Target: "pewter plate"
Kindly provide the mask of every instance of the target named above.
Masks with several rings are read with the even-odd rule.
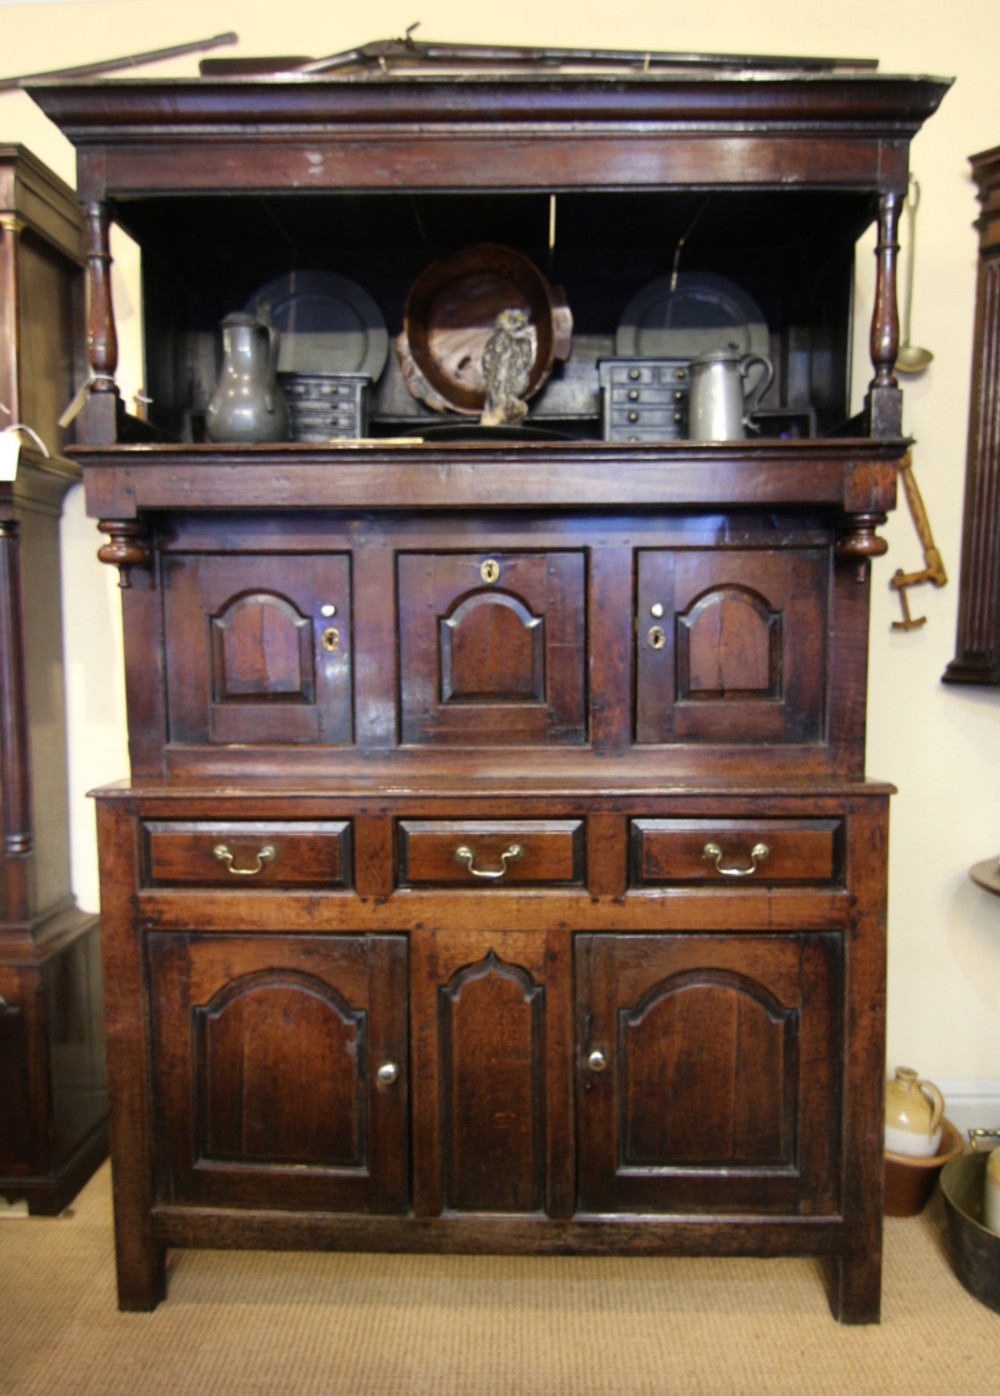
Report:
[[[388,356],[389,338],[383,315],[373,298],[358,283],[333,272],[310,270],[293,272],[270,282],[255,292],[245,309],[254,314],[261,299],[270,301],[272,319],[280,334],[278,369],[282,373],[326,374],[355,373],[377,380],[383,371]]]
[[[756,302],[735,283],[723,277],[697,271],[678,274],[676,289],[671,294],[671,276],[665,276],[648,283],[626,306],[616,333],[615,356],[651,359],[690,359],[711,350],[732,346],[742,353],[768,354],[769,348],[768,327]]]

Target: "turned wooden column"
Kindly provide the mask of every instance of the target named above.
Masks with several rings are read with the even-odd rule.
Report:
[[[120,398],[115,379],[118,362],[118,344],[114,316],[111,273],[110,231],[111,221],[108,205],[103,202],[89,202],[85,207],[88,324],[87,331],[89,370],[89,394],[84,411],[86,439],[91,443],[108,444],[115,442],[119,436]]]
[[[898,242],[899,218],[905,195],[897,191],[882,193],[879,199],[875,297],[870,336],[870,353],[875,375],[870,384],[866,402],[869,432],[873,437],[889,438],[902,436],[902,394],[893,372],[899,345],[899,322],[897,288]]]

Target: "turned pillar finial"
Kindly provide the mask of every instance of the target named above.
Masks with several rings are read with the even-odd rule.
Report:
[[[131,520],[101,520],[98,525],[99,530],[108,536],[109,541],[101,546],[97,555],[101,562],[118,567],[119,574],[119,587],[126,590],[131,587],[131,570],[136,567],[145,568],[149,567],[151,559],[148,530],[144,524]]]

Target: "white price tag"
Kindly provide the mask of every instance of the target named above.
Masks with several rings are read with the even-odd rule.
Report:
[[[20,446],[20,441],[15,431],[11,430],[0,431],[0,481],[5,482],[12,481],[16,479]]]

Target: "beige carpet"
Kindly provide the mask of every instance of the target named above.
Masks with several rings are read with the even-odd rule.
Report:
[[[151,1315],[120,1315],[115,1306],[108,1166],[104,1166],[62,1218],[0,1219],[0,1391],[5,1396],[133,1396],[255,1396],[259,1393],[431,1396],[650,1396],[794,1393],[809,1396],[994,1391],[1000,1381],[1000,1317],[968,1295],[952,1272],[945,1251],[943,1205],[938,1194],[919,1218],[888,1220],[882,1325],[844,1329],[831,1320],[818,1265],[803,1260],[454,1257],[183,1252],[171,1255],[168,1299]]]

